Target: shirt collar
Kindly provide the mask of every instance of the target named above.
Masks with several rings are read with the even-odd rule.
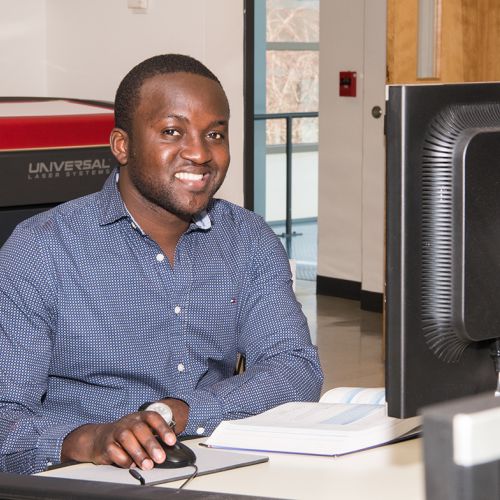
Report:
[[[114,169],[106,181],[98,197],[99,213],[99,221],[100,225],[105,225],[113,223],[123,218],[128,218],[129,215],[127,210],[120,195],[117,184],[119,173],[119,169]]]
[[[98,199],[100,219],[99,221],[100,225],[104,225],[111,224],[123,218],[129,218],[133,220],[124,203],[121,197],[118,187],[119,169],[114,169],[106,181],[101,191]],[[209,213],[213,203],[211,202],[207,210],[202,212],[197,216],[193,218],[193,220],[189,227],[187,232],[198,230],[208,231],[212,226],[212,219]]]

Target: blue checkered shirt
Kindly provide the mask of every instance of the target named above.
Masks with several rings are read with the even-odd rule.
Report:
[[[168,397],[182,399],[191,406],[185,434],[208,435],[221,421],[256,414],[288,400],[318,400],[323,377],[315,348],[311,343],[307,323],[293,292],[287,256],[279,239],[258,215],[224,201],[214,200],[204,215],[193,222],[178,242],[173,269],[157,244],[140,230],[124,207],[113,172],[102,191],[59,206],[21,223],[0,252],[0,470],[32,474],[60,461],[61,444],[66,435],[81,424],[113,421],[138,409],[142,403]],[[242,374],[233,376],[237,353],[245,354],[247,370]]]

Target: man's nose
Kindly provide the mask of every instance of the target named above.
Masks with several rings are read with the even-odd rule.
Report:
[[[201,137],[193,135],[185,136],[181,153],[181,157],[194,163],[201,164],[207,163],[211,158],[211,152],[208,144],[204,137]]]

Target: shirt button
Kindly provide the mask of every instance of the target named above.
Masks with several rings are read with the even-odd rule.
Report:
[[[162,262],[164,259],[165,258],[163,254],[160,253],[156,255],[156,259],[158,262]]]
[[[179,314],[181,312],[181,308],[180,306],[176,306],[174,309],[175,314]]]
[[[179,363],[177,367],[177,368],[179,372],[183,372],[185,371],[185,367],[183,363]]]
[[[137,229],[137,228],[136,224],[132,222],[131,225],[131,226],[133,229]]]
[[[196,434],[199,435],[203,435],[205,431],[205,428],[201,427],[198,427],[196,430]]]

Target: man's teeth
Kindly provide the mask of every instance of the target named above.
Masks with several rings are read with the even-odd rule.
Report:
[[[182,180],[197,181],[201,181],[203,178],[203,174],[197,174],[185,172],[180,172],[175,174],[175,178]]]

